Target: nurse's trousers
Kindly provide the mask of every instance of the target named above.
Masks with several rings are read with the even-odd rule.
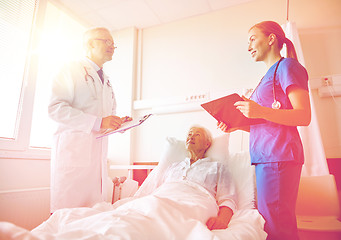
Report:
[[[257,200],[258,210],[266,221],[264,228],[268,235],[267,240],[299,240],[298,235],[295,211],[299,182],[302,168],[302,164],[290,162],[272,162],[274,163],[255,164],[257,191]]]

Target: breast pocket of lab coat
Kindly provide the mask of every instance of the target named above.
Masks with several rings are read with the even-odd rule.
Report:
[[[63,132],[59,137],[56,154],[57,162],[58,165],[63,168],[74,167],[88,167],[91,162],[91,148],[92,150],[91,141],[91,135],[81,132]]]

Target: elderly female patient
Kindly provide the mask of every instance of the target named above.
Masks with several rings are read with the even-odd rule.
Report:
[[[158,166],[158,170],[154,169],[133,197],[120,200],[113,205],[106,203],[97,204],[91,208],[69,208],[57,210],[49,219],[30,232],[26,232],[27,239],[124,239],[128,240],[139,239],[188,239],[216,239],[212,229],[226,229],[236,208],[236,188],[228,171],[222,163],[213,161],[204,157],[205,153],[211,145],[210,133],[202,127],[192,127],[189,131],[185,145],[190,156],[182,161],[173,163],[168,167],[163,169]]]
[[[191,127],[188,133],[186,141],[186,148],[189,153],[189,157],[180,162],[172,164],[166,171],[163,179],[163,183],[167,182],[183,180],[199,184],[212,194],[215,198],[219,206],[219,210],[217,216],[211,217],[207,220],[206,225],[210,230],[217,229],[226,229],[233,214],[233,209],[235,209],[234,196],[234,188],[230,185],[232,184],[224,165],[220,163],[211,161],[209,158],[205,158],[205,153],[211,145],[212,139],[209,131],[202,127]]]

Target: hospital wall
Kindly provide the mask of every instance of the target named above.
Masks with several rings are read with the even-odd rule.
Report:
[[[12,158],[0,158],[0,221],[7,221],[28,229],[32,229],[41,223],[49,217],[50,213],[49,209],[50,205],[50,192],[49,188],[50,184],[50,161],[47,159],[40,159],[34,156],[20,156]]]
[[[115,76],[113,84],[119,97],[120,114],[131,114],[136,117],[153,111],[151,106],[161,102],[173,103],[182,98],[182,102],[174,107],[186,105],[186,97],[209,93],[210,97],[245,88],[255,87],[266,70],[264,63],[254,63],[247,52],[247,31],[254,23],[269,19],[284,23],[286,19],[286,0],[257,0],[248,3],[211,13],[141,30],[133,28],[115,32],[114,36],[120,48],[116,51],[112,64],[108,66]],[[311,81],[318,81],[323,76],[341,73],[341,47],[339,43],[341,36],[341,20],[339,13],[341,8],[339,0],[292,0],[290,4],[290,20],[297,24],[307,68]],[[203,111],[191,110],[187,112],[172,112],[167,110],[168,105],[159,107],[160,113],[164,109],[163,114],[156,115],[139,127],[121,135],[111,136],[109,159],[113,164],[126,164],[137,161],[158,161],[162,153],[165,136],[171,136],[184,139],[189,126],[196,124],[204,125],[212,131],[214,136],[221,134],[216,128],[216,123],[212,117]],[[38,191],[48,192],[50,171],[50,163],[48,159],[41,159],[34,156],[21,156],[0,159],[0,193],[5,195],[0,195],[0,220],[11,221],[28,228],[36,225],[28,217],[37,216],[37,211],[43,211],[42,216],[46,216],[46,203],[37,206],[38,201],[31,197]],[[330,98],[319,98],[316,89],[312,89],[324,147],[328,158],[341,158],[341,97],[335,97],[336,103]],[[239,151],[248,147],[248,134],[239,132],[232,134],[230,140],[230,151]],[[141,104],[145,107],[134,107],[134,103]],[[10,193],[15,201],[8,199]]]
[[[177,102],[173,99],[183,99],[184,104],[174,105],[181,107],[186,104],[187,96],[205,94],[212,95],[226,93],[233,89],[254,88],[266,71],[264,63],[254,63],[247,50],[247,32],[252,25],[262,20],[273,20],[284,24],[286,20],[286,1],[277,0],[271,1],[259,0],[196,17],[145,29],[141,33],[142,42],[141,51],[141,74],[137,78],[139,82],[139,89],[135,96],[136,103],[145,103],[145,107],[134,111],[135,115],[142,115],[153,110],[153,104],[164,101],[168,103]],[[301,1],[290,1],[290,20],[296,22],[301,41],[306,64],[310,80],[314,82],[319,81],[323,76],[341,73],[341,49],[338,43],[341,36],[341,20],[339,13],[341,2],[333,0],[323,1],[299,0]],[[164,105],[165,110],[162,114],[154,116],[140,127],[132,131],[132,150],[131,161],[159,161],[166,136],[172,136],[183,139],[189,126],[193,124],[201,124],[212,130],[215,136],[221,134],[216,128],[216,121],[204,111],[195,111],[187,113],[177,112],[167,113],[168,105]],[[331,98],[320,98],[317,93],[317,89],[312,89],[325,152],[328,158],[336,158],[341,156],[341,101],[339,96],[335,98],[336,102]],[[248,134],[237,132],[231,135],[230,144],[230,151],[237,151],[248,148],[247,143]]]

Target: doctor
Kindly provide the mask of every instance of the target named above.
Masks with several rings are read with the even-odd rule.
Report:
[[[58,123],[58,128],[54,136],[51,158],[51,213],[61,208],[82,207],[90,207],[98,202],[109,200],[108,184],[112,184],[108,177],[107,166],[107,158],[108,138],[95,139],[99,134],[108,129],[118,129],[123,122],[131,120],[130,116],[122,118],[115,116],[116,108],[115,96],[108,78],[102,71],[103,64],[111,60],[115,49],[113,39],[109,31],[105,28],[92,28],[84,33],[84,45],[86,52],[86,57],[82,60],[65,65],[53,80],[51,98],[48,108],[49,116]]]

